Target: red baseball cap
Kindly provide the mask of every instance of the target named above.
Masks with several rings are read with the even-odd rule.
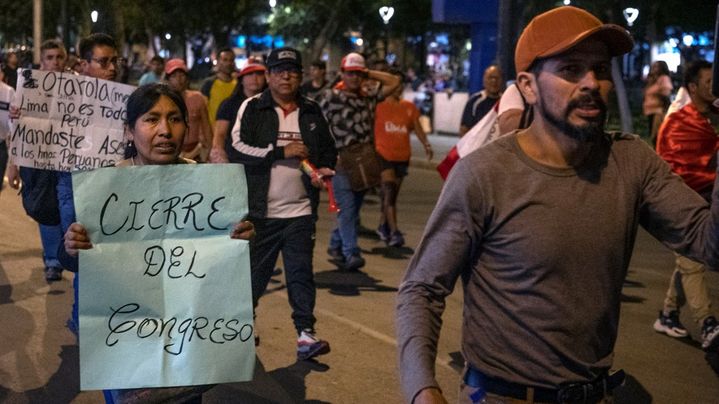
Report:
[[[265,72],[267,69],[261,61],[255,58],[248,58],[246,65],[240,70],[238,78],[248,74],[260,71]]]
[[[166,62],[164,72],[165,70],[165,74],[169,76],[171,74],[175,71],[179,69],[187,73],[189,70],[183,59],[177,58],[173,58]]]
[[[533,18],[526,27],[519,38],[515,51],[515,66],[517,72],[527,71],[536,60],[558,55],[570,49],[586,39],[592,37],[606,44],[611,56],[616,56],[624,54],[632,50],[634,43],[630,34],[623,27],[613,24],[604,24],[594,16],[585,10],[570,6],[563,6],[548,11]]]
[[[358,53],[352,52],[343,57],[341,61],[341,71],[361,71],[366,72],[367,70],[364,57]]]

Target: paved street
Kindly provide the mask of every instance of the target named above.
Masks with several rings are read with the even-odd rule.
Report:
[[[315,253],[315,269],[318,294],[316,313],[318,334],[332,343],[332,352],[315,362],[298,363],[295,359],[295,340],[283,276],[275,276],[260,304],[257,321],[261,341],[254,382],[219,386],[205,394],[205,403],[397,403],[402,401],[399,389],[394,326],[394,309],[397,286],[440,191],[441,182],[436,172],[419,163],[412,166],[399,197],[400,228],[405,232],[408,248],[389,249],[372,234],[359,239],[368,264],[361,273],[341,273],[328,260],[325,252],[333,220],[322,203]],[[71,274],[65,272],[63,281],[48,285],[43,279],[40,243],[36,225],[24,214],[19,197],[7,188],[0,196],[0,320],[0,403],[102,403],[100,392],[79,392],[78,350],[73,336],[65,327],[72,301]],[[706,363],[698,342],[699,332],[686,309],[682,314],[683,323],[689,327],[694,340],[677,340],[655,333],[651,326],[657,315],[673,264],[673,255],[643,232],[639,236],[625,289],[619,340],[616,347],[615,368],[623,368],[629,376],[626,385],[617,391],[617,403],[716,403],[719,396],[719,379]],[[462,360],[459,351],[462,294],[459,286],[448,301],[439,349],[437,376],[450,402],[455,402]],[[376,196],[369,196],[362,212],[362,224],[370,228],[376,227],[379,215]],[[431,136],[439,161],[457,138]],[[711,272],[708,276],[714,303],[719,295],[719,275]],[[423,154],[415,147],[414,155],[421,160]]]

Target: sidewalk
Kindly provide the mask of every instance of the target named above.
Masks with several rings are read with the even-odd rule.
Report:
[[[427,161],[423,145],[421,144],[416,135],[411,135],[412,156],[410,163],[413,167],[435,170],[437,165],[444,159],[447,154],[456,144],[460,140],[459,136],[455,136],[443,135],[435,133],[428,134],[428,139],[432,147],[434,154],[432,161]]]

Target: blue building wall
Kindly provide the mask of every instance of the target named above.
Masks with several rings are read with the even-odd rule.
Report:
[[[498,29],[498,6],[499,0],[433,0],[433,21],[439,23],[469,24],[472,47],[469,57],[470,66],[469,79],[469,89],[471,93],[481,89],[483,72],[487,67],[496,62]]]

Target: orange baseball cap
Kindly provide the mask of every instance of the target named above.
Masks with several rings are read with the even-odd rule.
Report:
[[[261,71],[263,72],[267,70],[263,63],[256,58],[250,57],[247,61],[246,65],[241,69],[239,73],[239,77],[243,76],[250,73]]]
[[[571,6],[562,6],[543,13],[533,18],[525,28],[518,40],[515,52],[515,66],[517,72],[527,71],[536,60],[557,55],[570,49],[582,41],[591,37],[604,42],[607,46],[612,57],[624,54],[632,50],[634,42],[630,34],[623,27],[613,24],[604,24],[594,16],[585,10]]]
[[[175,71],[179,69],[187,73],[189,70],[183,59],[177,58],[173,58],[166,62],[165,67],[165,74],[169,76]]]

